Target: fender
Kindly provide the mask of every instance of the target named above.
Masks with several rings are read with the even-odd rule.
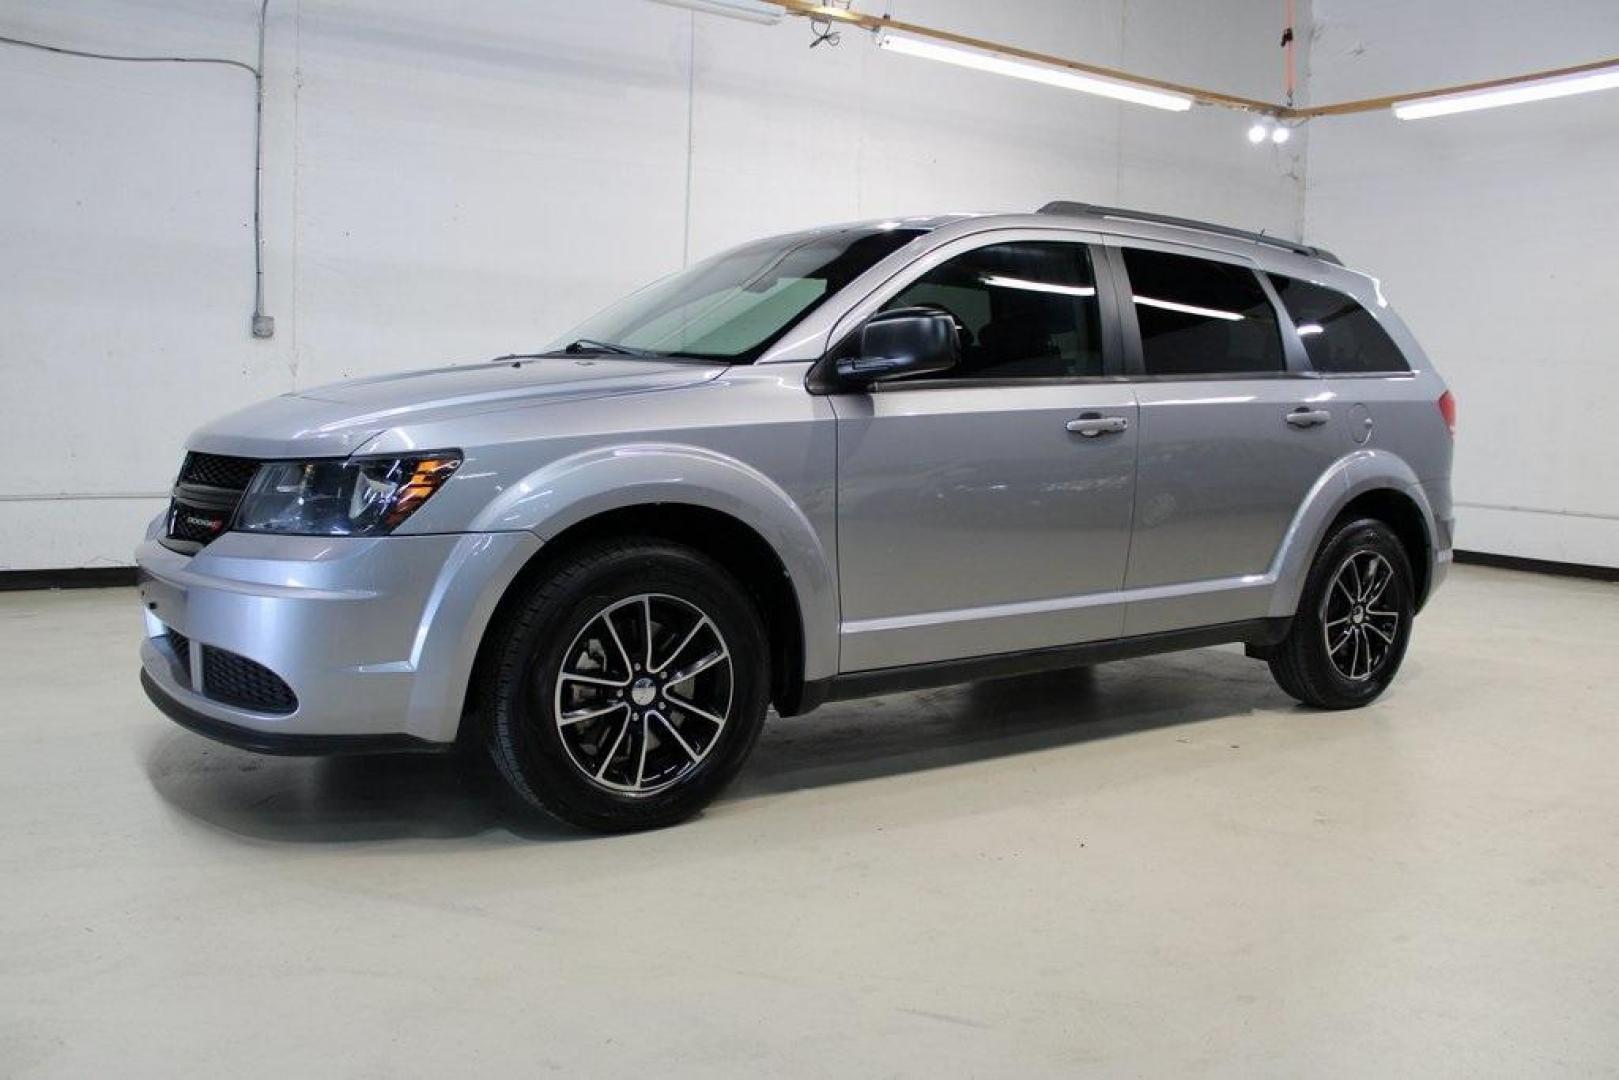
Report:
[[[836,674],[838,607],[833,561],[820,536],[799,505],[772,478],[740,460],[700,447],[685,444],[646,442],[599,447],[556,459],[509,486],[476,517],[469,529],[484,532],[527,530],[546,542],[572,526],[606,511],[660,503],[694,505],[721,512],[752,528],[770,545],[786,570],[798,602],[803,625],[805,679],[824,678]]]
[[[408,709],[407,732],[432,742],[454,741],[462,718],[462,709],[480,643],[505,591],[541,546],[537,537],[526,531],[462,535],[439,572],[418,625],[409,659],[402,669],[415,672]]]
[[[1306,576],[1329,526],[1349,503],[1361,495],[1376,490],[1393,490],[1408,497],[1419,508],[1428,540],[1430,563],[1434,557],[1436,529],[1434,512],[1415,473],[1401,457],[1380,449],[1359,449],[1334,462],[1311,489],[1289,527],[1268,575],[1274,582],[1269,613],[1273,617],[1286,617],[1295,614]]]

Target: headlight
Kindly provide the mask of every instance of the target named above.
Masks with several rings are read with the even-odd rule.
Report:
[[[387,534],[410,516],[453,474],[463,459],[457,451],[443,451],[409,457],[306,460],[262,463],[244,494],[233,527],[240,531],[301,535],[338,536],[370,536]]]

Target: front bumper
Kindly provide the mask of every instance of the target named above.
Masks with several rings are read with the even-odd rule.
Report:
[[[136,553],[147,632],[141,650],[143,687],[164,712],[183,725],[225,742],[267,752],[305,753],[432,746],[454,742],[470,673],[484,629],[505,588],[540,545],[528,532],[356,538],[283,537],[228,533],[190,557],[158,545],[156,524]],[[210,694],[196,665],[204,645],[238,655],[266,668],[290,687],[297,700],[290,712],[262,712],[223,702]],[[170,630],[197,644],[186,663],[175,653]]]
[[[193,732],[222,743],[260,753],[290,756],[303,756],[377,753],[444,749],[447,744],[429,742],[407,735],[325,735],[278,731],[262,731],[213,718],[187,706],[160,686],[150,673],[142,670],[141,684],[149,699],[173,721]]]

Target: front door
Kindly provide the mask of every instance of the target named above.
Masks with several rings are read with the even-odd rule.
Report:
[[[992,654],[1117,637],[1123,624],[1122,588],[1130,540],[1138,421],[1133,389],[1111,375],[1091,250],[1084,242],[1025,240],[984,245],[954,254],[898,288],[883,308],[927,305],[948,310],[960,328],[964,355],[958,371],[918,383],[897,382],[830,398],[838,419],[838,541],[842,618],[842,670],[848,672]]]

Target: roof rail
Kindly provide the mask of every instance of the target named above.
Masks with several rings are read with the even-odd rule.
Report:
[[[1201,221],[1120,208],[1108,207],[1079,202],[1058,200],[1047,203],[1037,213],[1056,215],[1085,215],[1162,225],[1247,240],[1340,265],[1342,261],[1325,249],[1264,234]]]

